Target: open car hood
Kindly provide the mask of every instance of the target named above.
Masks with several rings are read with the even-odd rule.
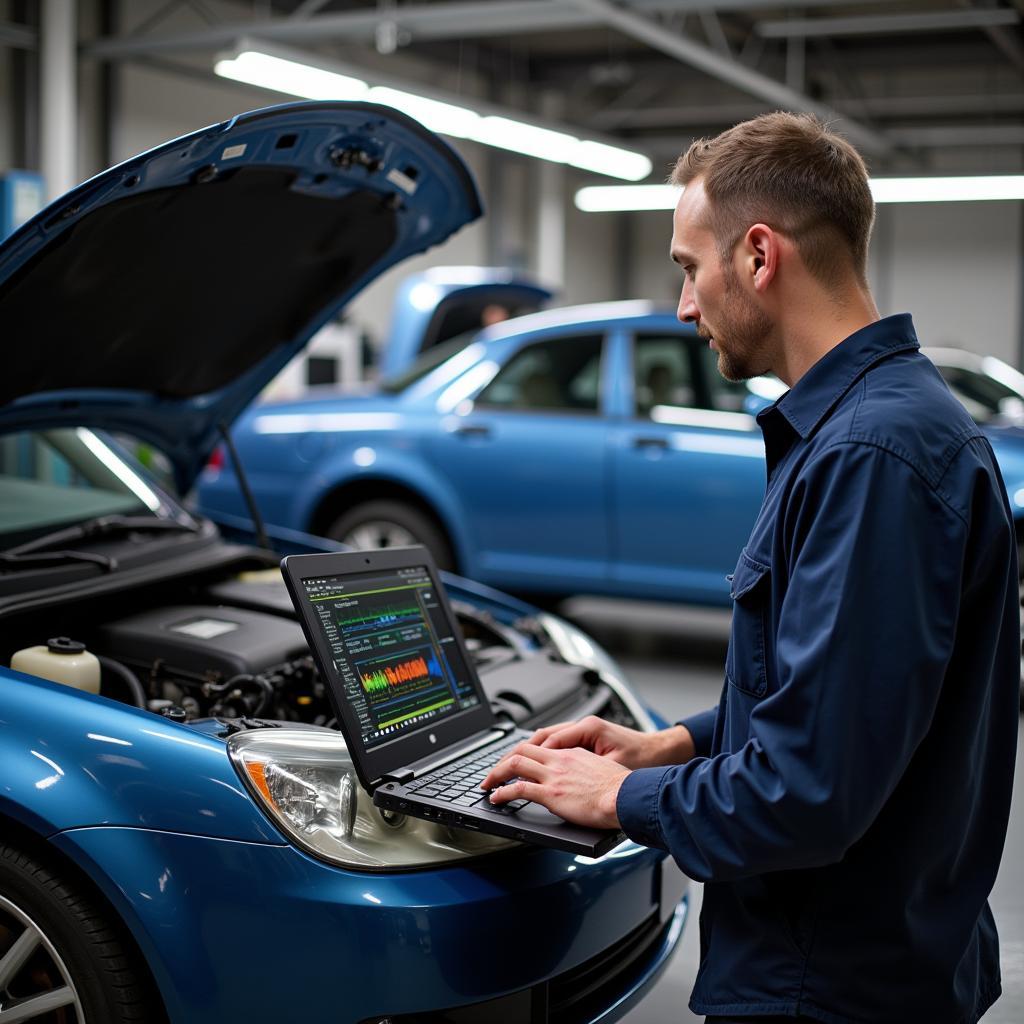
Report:
[[[367,284],[395,263],[441,242],[482,213],[477,189],[464,163],[450,147],[410,118],[389,108],[364,103],[302,102],[253,111],[163,145],[101,173],[61,197],[0,245],[0,316],[5,344],[5,372],[0,379],[0,431],[74,425],[124,432],[155,445],[171,459],[179,488],[187,491],[219,439],[218,425],[230,422],[333,315]]]

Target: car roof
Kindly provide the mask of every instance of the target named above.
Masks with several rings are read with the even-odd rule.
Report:
[[[483,329],[477,336],[478,340],[489,342],[530,332],[543,331],[565,327],[583,327],[612,322],[651,318],[677,321],[673,309],[647,300],[623,300],[621,301],[593,303],[550,309],[507,320]],[[683,333],[695,330],[691,325],[677,324]]]

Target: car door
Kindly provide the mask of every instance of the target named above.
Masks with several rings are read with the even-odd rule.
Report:
[[[612,471],[613,577],[623,588],[640,596],[666,597],[711,604],[728,604],[727,573],[731,572],[752,526],[764,494],[765,472],[762,437],[753,417],[743,411],[744,387],[723,381],[705,355],[706,345],[693,333],[638,329],[633,335],[631,357],[623,375],[632,386],[631,405],[616,433]]]
[[[470,552],[469,572],[482,580],[509,588],[567,591],[603,578],[607,571],[609,539],[607,515],[607,465],[608,423],[601,409],[603,336],[599,332],[560,334],[527,341],[512,354],[473,401],[443,421],[430,446],[431,458],[454,488],[465,514],[463,525]]]

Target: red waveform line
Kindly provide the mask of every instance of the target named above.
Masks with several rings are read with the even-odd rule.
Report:
[[[424,658],[420,656],[397,664],[393,666],[386,666],[375,671],[364,679],[364,683],[370,683],[369,688],[380,688],[380,684],[385,682],[392,687],[407,682],[430,677],[430,672]]]
[[[405,662],[401,662],[393,667],[385,667],[384,671],[389,683],[393,686],[409,681],[430,676],[425,659],[421,656]]]

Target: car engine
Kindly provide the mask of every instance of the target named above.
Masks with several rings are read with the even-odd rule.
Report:
[[[30,616],[6,621],[1,657],[7,664],[15,648],[45,643],[50,636],[65,635],[81,642],[101,661],[101,695],[184,721],[210,717],[241,721],[253,719],[298,722],[332,727],[336,724],[325,684],[314,662],[278,569],[245,568],[226,579],[153,588],[111,599],[50,609],[44,618]],[[526,727],[592,714],[634,725],[638,716],[623,688],[591,668],[566,659],[543,626],[543,616],[522,618],[510,626],[475,605],[453,599],[453,609],[481,681],[495,711]]]

